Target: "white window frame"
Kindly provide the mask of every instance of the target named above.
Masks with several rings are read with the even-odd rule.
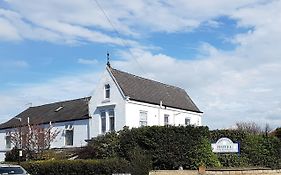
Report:
[[[168,114],[164,114],[164,126],[166,126],[170,124],[170,115]],[[166,120],[167,118],[167,122]]]
[[[139,113],[139,123],[140,127],[147,126],[148,122],[147,123],[148,116],[148,112],[146,111],[140,110]]]
[[[64,138],[65,144],[65,146],[74,146],[74,128],[72,124],[67,125],[65,127],[65,132],[64,130],[65,134],[64,133],[65,136],[65,140]],[[68,139],[67,134],[68,132],[72,132],[72,136],[71,140],[72,140],[71,144],[68,144],[67,139]]]
[[[11,149],[12,148],[11,135],[6,135],[5,138],[5,148],[7,149]],[[9,137],[9,145],[8,142],[7,137],[8,139]]]
[[[189,117],[185,117],[185,122],[185,126],[191,125],[191,118]],[[189,120],[189,121],[188,125],[186,121]]]
[[[110,99],[110,94],[111,96],[110,91],[110,84],[105,84],[104,87],[104,99]],[[107,97],[107,95],[108,95],[108,96]]]
[[[102,134],[106,133],[107,129],[107,124],[106,117],[107,119],[106,115],[106,111],[105,110],[101,110],[100,113],[100,120],[101,132]],[[105,124],[103,128],[103,121],[103,119],[105,123],[104,124]],[[104,116],[102,115],[104,112]]]
[[[115,131],[116,126],[115,117],[115,113],[114,109],[110,109],[109,111],[108,109],[109,123],[109,130],[112,131],[110,132]],[[112,119],[113,117],[113,129],[111,123],[112,125],[111,121],[112,123],[112,121]],[[109,114],[112,112],[113,115]]]

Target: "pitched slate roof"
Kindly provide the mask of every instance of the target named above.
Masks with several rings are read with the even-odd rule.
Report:
[[[48,104],[43,105],[41,106],[31,107],[27,109],[10,120],[0,125],[0,129],[4,129],[17,127],[20,125],[20,121],[16,118],[21,118],[21,125],[27,125],[28,118],[29,118],[30,124],[46,124],[50,122],[58,122],[69,121],[85,119],[89,118],[89,112],[88,101],[89,101],[91,97],[86,97],[84,98],[76,99],[74,100],[64,101]]]
[[[195,112],[202,113],[192,100],[188,95],[184,89],[177,87],[165,84],[159,82],[144,78],[131,74],[121,71],[115,69],[111,67],[108,67],[109,70],[114,77],[118,84],[122,90],[125,96],[128,96],[130,100],[132,100],[154,104],[158,104],[159,106],[161,100],[163,106],[171,107],[190,111]]]

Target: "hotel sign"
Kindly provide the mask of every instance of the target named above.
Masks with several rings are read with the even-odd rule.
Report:
[[[224,138],[220,138],[216,143],[212,144],[211,143],[212,149],[212,151],[216,153],[238,153],[239,151],[239,144],[237,143],[233,143],[229,138],[223,137]]]

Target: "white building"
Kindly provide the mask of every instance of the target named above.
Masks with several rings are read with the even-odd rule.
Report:
[[[5,152],[12,148],[10,141],[9,133],[13,131],[15,127],[27,125],[28,120],[30,124],[42,124],[42,126],[49,124],[51,121],[53,126],[61,131],[54,142],[51,144],[52,148],[64,148],[85,146],[86,140],[108,132],[121,130],[125,126],[130,128],[135,127],[158,125],[160,126],[169,125],[190,125],[201,126],[201,121],[202,113],[183,89],[144,78],[114,69],[108,64],[105,71],[92,96],[74,100],[58,102],[29,108],[24,111],[5,123],[0,125],[0,161],[4,161]]]

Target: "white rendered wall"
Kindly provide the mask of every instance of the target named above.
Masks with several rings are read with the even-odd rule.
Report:
[[[56,138],[51,144],[51,148],[62,148],[79,147],[84,146],[88,143],[85,142],[86,139],[90,139],[89,132],[89,119],[84,119],[86,120],[81,120],[71,121],[67,122],[53,123],[53,130],[58,130],[59,132],[58,136]],[[13,131],[13,129],[8,129],[4,130],[0,130],[0,162],[5,160],[5,152],[10,150],[12,149],[6,149],[6,132],[11,131]],[[65,126],[68,125],[72,125],[73,127],[73,146],[66,146],[65,143]],[[45,128],[49,127],[47,126],[49,125],[44,125]]]
[[[139,121],[140,120],[139,115],[140,111],[147,111],[147,125],[150,126],[156,125],[163,126],[164,124],[164,115],[167,114],[169,115],[169,125],[173,125],[177,126],[181,125],[185,125],[185,118],[190,118],[190,124],[193,125],[197,126],[201,126],[201,121],[202,113],[188,112],[190,111],[181,110],[173,108],[166,107],[160,107],[160,105],[154,105],[140,102],[132,101],[127,101],[126,104],[126,126],[130,127],[130,128],[134,127],[138,127],[140,126]]]
[[[3,162],[5,159],[5,155],[6,151],[10,150],[11,149],[6,149],[6,132],[5,130],[1,130],[0,133],[0,162]]]
[[[96,87],[96,88],[89,103],[89,108],[90,116],[92,117],[91,124],[91,134],[90,132],[91,137],[95,137],[102,134],[101,129],[101,121],[100,112],[105,110],[106,114],[106,131],[109,131],[109,123],[108,110],[113,109],[114,109],[115,115],[115,130],[117,131],[122,129],[125,125],[125,101],[123,97],[122,93],[117,86],[113,78],[110,73],[106,70],[100,80]],[[104,86],[107,84],[111,85],[110,86],[110,99],[105,99],[104,90]]]
[[[57,129],[61,132],[59,134],[51,145],[51,148],[59,148],[78,147],[85,146],[86,144],[85,140],[90,139],[88,132],[89,124],[89,119],[84,119],[86,120],[77,120],[73,121],[56,123],[52,124],[53,126],[53,130]],[[73,146],[66,146],[65,143],[65,126],[67,126],[68,125],[72,125],[73,127]]]

